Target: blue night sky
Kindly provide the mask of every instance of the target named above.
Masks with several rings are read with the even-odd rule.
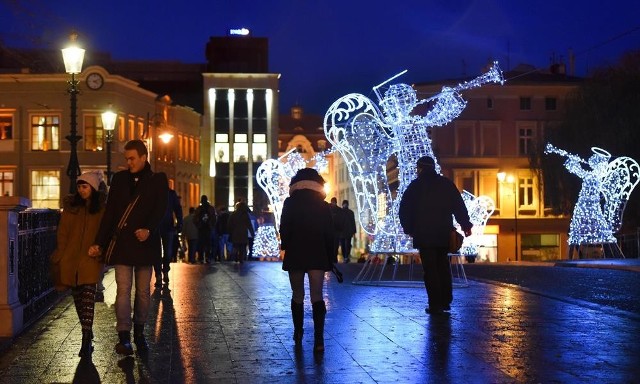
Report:
[[[548,68],[552,56],[566,60],[570,48],[576,54],[576,75],[582,76],[595,67],[616,62],[622,53],[631,49],[640,49],[640,7],[632,0],[604,1],[567,1],[557,0],[521,1],[495,0],[475,1],[459,0],[437,1],[425,0],[371,1],[341,0],[271,0],[267,1],[227,0],[196,0],[180,2],[137,0],[86,1],[56,0],[0,0],[0,42],[9,47],[63,47],[72,28],[78,30],[84,49],[111,53],[116,60],[178,60],[189,63],[205,62],[205,46],[210,36],[224,36],[229,28],[248,27],[254,36],[269,38],[270,72],[281,74],[281,111],[287,111],[296,101],[309,112],[323,114],[333,101],[347,93],[358,92],[374,98],[371,88],[404,69],[409,72],[394,82],[411,83],[478,75],[489,60],[498,60],[504,71],[524,62],[541,68]]]

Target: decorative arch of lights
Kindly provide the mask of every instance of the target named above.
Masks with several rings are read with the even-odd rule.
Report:
[[[640,166],[634,159],[627,157],[619,157],[609,162],[611,154],[602,148],[592,147],[592,155],[586,160],[548,143],[545,148],[545,154],[553,153],[567,158],[564,165],[568,171],[582,179],[582,185],[574,209],[569,231],[568,245],[601,244],[616,243],[615,235],[621,228],[624,211],[630,195],[640,180]]]
[[[258,183],[268,196],[269,202],[274,215],[274,221],[273,225],[262,225],[258,227],[254,241],[253,254],[262,257],[272,258],[279,256],[279,245],[278,234],[283,204],[285,199],[289,196],[289,185],[292,177],[301,169],[310,166],[315,169],[320,173],[324,172],[329,164],[326,158],[332,151],[318,152],[311,159],[307,160],[298,152],[294,148],[286,153],[278,159],[268,159],[259,166],[256,173],[256,178]]]
[[[467,105],[461,95],[462,91],[478,87],[488,83],[505,83],[499,65],[495,61],[492,67],[483,75],[453,87],[444,86],[440,93],[426,99],[418,100],[414,89],[406,84],[391,84],[382,95],[379,89],[407,71],[402,72],[373,88],[381,109],[363,94],[352,93],[340,98],[332,104],[325,115],[324,124],[325,135],[335,150],[339,151],[346,164],[355,194],[359,221],[365,232],[375,237],[370,247],[372,252],[414,252],[411,238],[403,233],[399,222],[398,213],[400,200],[409,183],[416,177],[416,161],[423,156],[430,156],[436,160],[436,170],[440,173],[440,167],[434,154],[428,132],[428,128],[445,125],[457,118]],[[387,163],[393,157],[397,158],[399,187],[394,193],[390,188],[387,176]],[[416,106],[426,103],[427,111],[424,116],[411,114]]]

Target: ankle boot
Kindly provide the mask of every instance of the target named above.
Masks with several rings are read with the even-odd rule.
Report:
[[[82,333],[82,342],[80,350],[78,356],[80,357],[87,358],[91,357],[93,351],[92,340],[92,331],[90,330],[83,330]]]
[[[296,303],[292,298],[291,303],[291,308],[294,330],[293,338],[296,346],[301,346],[303,335],[304,308],[303,303]]]
[[[134,342],[136,345],[138,351],[143,352],[148,351],[149,347],[144,335],[144,324],[134,324]]]
[[[313,314],[314,328],[314,352],[324,352],[324,326],[326,310],[325,301],[319,301],[312,303]]]
[[[116,344],[115,349],[116,353],[123,355],[133,355],[133,348],[131,344],[130,337],[130,332],[126,331],[118,331],[119,342]]]

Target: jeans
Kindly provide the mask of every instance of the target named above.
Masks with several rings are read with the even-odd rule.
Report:
[[[419,251],[424,274],[424,282],[427,293],[429,305],[430,309],[442,309],[450,305],[453,299],[452,279],[447,247],[431,247],[429,248],[420,248]]]
[[[232,250],[232,245],[229,241],[229,234],[220,234],[218,238],[218,251],[220,255],[222,260],[226,260],[229,261],[231,260]],[[226,258],[225,255],[225,248],[226,250]]]
[[[115,329],[119,332],[132,330],[132,322],[131,293],[135,274],[135,295],[133,311],[133,324],[145,324],[148,318],[150,303],[150,287],[152,270],[152,266],[141,266],[115,265],[115,277],[117,288],[115,307],[117,324]]]
[[[311,304],[319,301],[323,301],[323,287],[325,271],[321,270],[309,270],[307,271],[309,282]],[[289,278],[292,291],[292,300],[297,303],[303,303],[305,294],[304,287],[304,281],[305,271],[289,271]]]

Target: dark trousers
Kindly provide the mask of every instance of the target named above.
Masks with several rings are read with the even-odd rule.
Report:
[[[195,261],[195,256],[198,249],[198,239],[189,239],[187,240],[188,248],[188,262],[190,263],[194,263]]]
[[[427,292],[429,309],[443,309],[451,304],[453,299],[452,292],[452,279],[449,260],[447,255],[448,251],[448,247],[430,247],[426,248],[420,248],[419,251],[423,269],[425,287]]]
[[[348,262],[350,255],[352,246],[351,243],[352,238],[340,238],[339,240],[340,246],[342,253],[343,258],[345,262]]]
[[[165,281],[168,281],[168,275],[170,268],[170,264],[172,260],[173,256],[175,237],[176,234],[175,231],[170,231],[166,233],[161,233],[162,249],[162,257],[161,261],[154,266],[156,281],[158,282],[162,281],[161,277],[164,272]]]

